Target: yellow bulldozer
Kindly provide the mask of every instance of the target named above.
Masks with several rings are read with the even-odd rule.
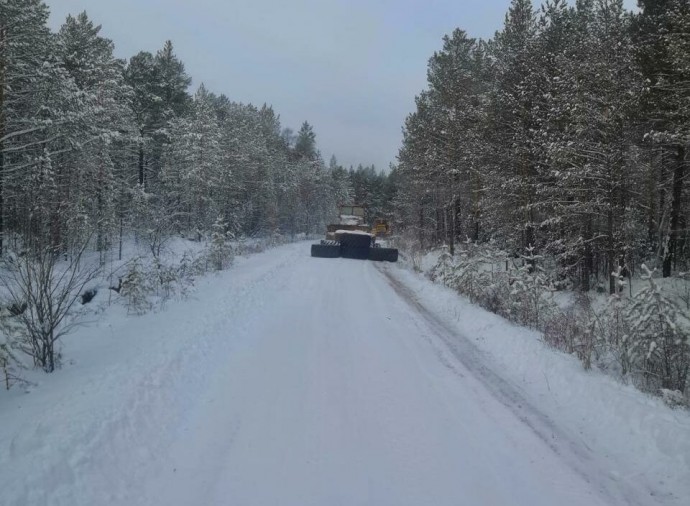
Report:
[[[371,226],[366,223],[366,210],[364,206],[358,205],[339,205],[339,222],[327,225],[326,238],[319,243],[311,245],[311,257],[336,258],[340,257],[347,258],[396,262],[398,258],[398,249],[381,247],[381,242],[376,239],[390,235],[390,226],[387,220],[380,218],[374,220]]]
[[[382,237],[389,236],[391,231],[390,226],[388,220],[381,218],[377,218],[372,226],[372,232],[378,237]]]

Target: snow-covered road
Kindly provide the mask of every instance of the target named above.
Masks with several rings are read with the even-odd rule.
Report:
[[[589,505],[658,504],[635,479],[616,479],[605,467],[604,460],[541,412],[466,339],[429,313],[396,276],[398,266],[343,259],[312,259],[304,242],[252,257],[201,286],[195,300],[175,304],[167,312],[111,323],[120,337],[97,345],[108,366],[93,364],[88,351],[64,350],[77,356],[73,369],[56,374],[56,381],[28,395],[5,399],[0,422],[0,474],[0,504],[98,505],[102,504],[284,506],[333,505]],[[79,392],[68,391],[69,383],[79,384]]]

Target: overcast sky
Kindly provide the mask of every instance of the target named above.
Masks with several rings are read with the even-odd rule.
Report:
[[[491,37],[502,25],[510,0],[73,0],[45,0],[51,9],[51,25],[56,31],[68,15],[86,10],[92,20],[102,26],[102,35],[115,41],[117,57],[128,58],[142,50],[154,52],[169,38],[193,80],[193,91],[203,82],[213,92],[226,94],[231,100],[258,105],[270,103],[281,117],[282,126],[298,130],[304,119],[312,124],[317,135],[317,144],[327,163],[333,153],[342,165],[373,164],[382,169],[395,160],[401,141],[401,129],[404,119],[414,108],[414,98],[425,86],[427,60],[441,46],[441,37],[459,26],[475,37]],[[627,6],[635,6],[635,0],[624,0]]]

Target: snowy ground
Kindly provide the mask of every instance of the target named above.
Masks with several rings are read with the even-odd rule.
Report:
[[[134,318],[125,316],[123,308],[110,307],[98,322],[66,338],[63,351],[68,363],[26,393],[19,388],[0,395],[0,504],[5,505],[421,505],[507,505],[688,504],[690,497],[690,417],[604,376],[583,371],[575,359],[545,349],[534,334],[463,302],[453,293],[395,265],[343,259],[310,259],[308,243],[297,243],[239,260],[231,270],[202,279],[192,300],[169,303],[164,311]]]

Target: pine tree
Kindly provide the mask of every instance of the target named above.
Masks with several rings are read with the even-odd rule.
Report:
[[[630,199],[630,176],[627,165],[630,161],[628,149],[632,136],[628,122],[639,96],[639,77],[635,72],[632,57],[628,18],[619,1],[600,0],[596,2],[579,1],[575,12],[560,15],[566,34],[565,45],[549,55],[548,60],[554,63],[551,77],[545,77],[549,100],[540,110],[546,111],[540,124],[546,139],[541,181],[543,187],[541,209],[551,233],[548,250],[559,257],[562,265],[574,271],[566,274],[577,278],[581,290],[588,291],[593,278],[613,272],[629,246],[621,235]],[[552,23],[542,36],[551,38]],[[615,289],[612,277],[609,281],[611,294]]]
[[[232,262],[233,256],[232,248],[228,241],[229,237],[228,238],[227,224],[220,215],[211,227],[211,241],[209,251],[209,259],[212,265],[215,270],[224,270]]]
[[[69,15],[58,35],[58,42],[65,68],[82,94],[85,112],[82,123],[80,148],[73,151],[71,158],[65,161],[71,168],[63,182],[64,187],[61,191],[68,207],[60,212],[64,221],[69,223],[73,216],[86,215],[96,228],[96,250],[104,252],[110,243],[109,237],[114,231],[116,220],[115,212],[117,183],[115,178],[125,169],[117,165],[133,128],[133,118],[127,103],[131,90],[124,82],[123,76],[124,62],[114,58],[112,42],[99,36],[100,26],[95,26],[84,12],[75,18]]]
[[[42,208],[37,215],[23,196],[26,186],[32,184],[31,173],[35,170],[41,171],[40,166],[50,155],[54,166],[59,152],[69,151],[76,141],[74,128],[79,118],[81,103],[74,83],[66,74],[56,56],[56,47],[47,27],[48,9],[40,0],[7,0],[1,4],[0,29],[0,252],[5,246],[5,237],[8,230],[18,231],[27,236],[30,230],[38,228],[45,232],[48,221],[56,219],[59,202],[50,202],[50,209]],[[43,245],[48,239],[45,233],[39,240]],[[60,244],[60,238],[54,235],[53,243]],[[32,211],[35,220],[28,219]]]
[[[139,129],[140,136],[139,145],[139,183],[149,190],[157,184],[160,160],[164,146],[168,141],[167,129],[171,121],[185,113],[190,103],[190,97],[187,91],[192,79],[186,73],[183,63],[176,57],[171,41],[166,41],[163,48],[154,56],[145,52],[140,53],[131,59],[125,75],[127,83],[135,90],[132,105]]]
[[[539,92],[534,76],[535,67],[534,52],[537,29],[534,11],[530,0],[513,0],[507,13],[503,30],[496,35],[489,48],[493,63],[491,71],[492,88],[489,109],[489,126],[487,132],[493,154],[487,176],[492,179],[491,186],[496,190],[486,195],[487,210],[497,228],[496,232],[509,250],[518,251],[536,243],[535,230],[535,196],[537,171],[536,146],[539,142],[533,111],[536,97]]]
[[[142,265],[139,259],[135,259],[129,266],[128,270],[121,283],[120,294],[124,297],[129,312],[136,314],[143,314],[151,308],[151,303],[148,298],[151,290]]]
[[[685,0],[640,0],[641,11],[635,19],[636,56],[647,85],[640,110],[645,131],[644,135],[645,143],[651,151],[650,156],[659,173],[656,179],[660,184],[651,184],[658,205],[650,206],[650,227],[658,229],[658,245],[663,264],[663,277],[669,277],[682,254],[687,235],[683,233],[683,224],[688,208],[683,195],[686,187],[688,131],[689,114],[687,104],[689,93],[687,84],[690,80],[687,35],[687,29],[690,24],[690,4]],[[650,238],[657,234],[655,230],[650,230]],[[656,207],[656,217],[651,213]]]
[[[124,74],[126,83],[133,89],[131,100],[129,102],[134,117],[138,132],[137,143],[137,174],[138,184],[145,188],[147,181],[148,167],[150,160],[149,152],[152,141],[152,137],[156,127],[158,104],[158,98],[156,94],[155,82],[157,78],[153,55],[147,52],[141,52],[130,59]]]
[[[164,149],[162,160],[161,182],[168,209],[175,210],[177,218],[177,228],[199,236],[212,225],[213,216],[217,216],[220,205],[219,201],[221,161],[220,131],[211,99],[202,83],[196,94],[188,115],[171,121],[169,132],[169,142]]]
[[[302,125],[297,135],[294,149],[296,156],[300,159],[314,160],[317,156],[316,147],[316,136],[311,125],[305,121]]]
[[[484,146],[481,140],[481,132],[477,127],[482,117],[482,96],[484,90],[481,48],[475,39],[469,38],[463,30],[455,29],[451,35],[443,38],[443,50],[434,54],[430,60],[427,75],[430,91],[430,100],[436,104],[435,110],[438,131],[434,134],[440,141],[439,151],[440,161],[434,164],[442,172],[437,178],[439,187],[445,189],[446,195],[439,195],[445,221],[445,235],[449,242],[450,254],[454,253],[455,242],[467,235],[477,241],[479,232],[479,198],[480,178],[477,171]]]

